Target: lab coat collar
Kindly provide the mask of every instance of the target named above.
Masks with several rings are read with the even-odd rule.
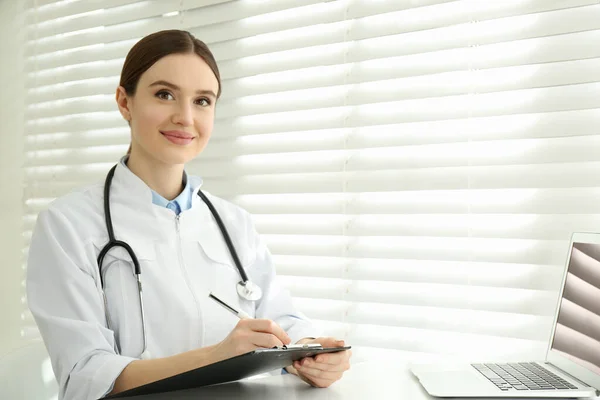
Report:
[[[167,239],[173,232],[165,227],[174,226],[175,214],[169,209],[155,205],[152,201],[152,192],[145,182],[123,165],[118,162],[110,192],[110,203],[115,235],[118,240],[120,235],[131,238],[140,236],[142,229],[145,236],[150,235],[152,239],[162,241]],[[196,194],[203,184],[202,178],[188,175],[188,182],[193,190],[192,208],[182,213],[183,217],[187,214],[195,214],[188,216],[191,218],[182,218],[182,231],[193,231],[197,232],[199,228],[198,222],[210,216],[199,217],[198,212],[203,208],[198,206],[197,201],[201,200]],[[187,222],[191,225],[188,229]],[[156,221],[150,224],[149,221]]]
[[[174,214],[171,210],[152,204],[152,191],[142,180],[122,164],[118,162],[110,190],[110,200],[111,214],[116,238],[121,240],[134,241],[145,236],[146,239],[163,241],[168,233],[165,230],[165,225],[174,220]]]
[[[128,168],[123,163],[124,158],[117,165],[113,181],[113,185],[117,186],[114,191],[114,195],[111,186],[111,199],[117,194],[118,186],[123,185],[126,189],[126,196],[130,197],[130,201],[135,202],[141,206],[146,205],[153,209],[152,191],[143,180],[136,175]],[[194,197],[197,197],[197,194],[203,183],[202,178],[195,176],[190,176],[184,171],[183,177],[185,184],[190,186]]]
[[[152,203],[152,192],[145,182],[127,168],[122,163],[118,163],[114,176],[110,191],[111,195],[111,206],[113,201],[121,200],[128,204],[130,203],[150,210]]]
[[[196,177],[188,177],[187,171],[183,170],[182,185],[184,188],[180,195],[172,201],[179,202],[181,210],[191,209],[193,196],[196,196],[203,182],[202,178]],[[166,207],[169,201],[154,191],[151,190],[152,198],[152,202],[157,205]],[[127,154],[121,158],[119,165],[123,167],[128,171],[131,172],[127,166],[127,162],[130,154]]]

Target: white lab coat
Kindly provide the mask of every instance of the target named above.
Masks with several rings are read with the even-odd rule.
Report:
[[[119,163],[112,183],[110,197],[112,217],[116,239],[126,241],[135,251],[141,265],[148,349],[153,358],[164,357],[217,343],[226,337],[239,320],[208,297],[209,291],[256,317],[272,319],[285,329],[294,342],[302,338],[318,335],[313,326],[293,305],[289,293],[277,283],[270,253],[255,230],[248,213],[232,204],[207,193],[225,224],[249,278],[263,289],[263,299],[256,302],[243,300],[237,295],[236,284],[240,277],[217,225],[208,208],[195,192],[192,208],[177,216],[169,209],[152,204],[151,191],[144,182]],[[138,293],[131,260],[123,249],[110,250],[102,266],[112,330],[107,327],[97,261],[100,250],[108,241],[103,208],[103,182],[58,199],[39,215],[30,245],[27,278],[28,303],[47,347],[60,390],[59,399],[96,400],[112,390],[115,380],[128,363],[139,357],[142,349],[142,334]],[[121,355],[115,353],[115,337],[120,345]],[[199,178],[189,176],[195,185],[200,186]]]

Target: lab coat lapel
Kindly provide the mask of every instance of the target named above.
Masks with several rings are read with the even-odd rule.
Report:
[[[209,257],[215,261],[225,264],[232,262],[230,254],[219,228],[209,209],[197,195],[193,199],[193,207],[187,212],[182,214],[180,219],[182,236],[187,240],[192,241],[198,241],[207,255]]]
[[[163,239],[173,232],[167,232],[163,229],[165,220],[169,215],[170,210],[159,210],[169,212],[161,213],[152,203],[152,194],[150,188],[138,177],[119,163],[116,169],[110,192],[110,202],[113,224],[116,238],[122,240],[121,238],[141,238],[153,240],[165,240]]]

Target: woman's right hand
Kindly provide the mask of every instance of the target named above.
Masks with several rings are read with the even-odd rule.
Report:
[[[266,348],[279,347],[290,344],[291,340],[285,331],[277,324],[271,320],[265,319],[241,319],[236,326],[223,341],[214,346],[214,362],[219,361],[240,355],[254,350],[258,348]]]
[[[148,360],[135,360],[128,364],[116,380],[111,395],[139,386],[233,357],[252,351],[258,348],[268,348],[290,344],[290,338],[280,326],[271,320],[263,319],[242,319],[223,341],[215,345],[199,348],[167,357]]]

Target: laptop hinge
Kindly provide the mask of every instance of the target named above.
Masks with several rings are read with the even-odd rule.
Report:
[[[596,393],[596,397],[600,395],[600,390],[585,382],[575,377],[557,366],[549,362],[544,362],[541,364],[546,364],[551,366],[555,369],[559,371],[563,374],[567,376],[580,384],[586,387],[594,388]]]

